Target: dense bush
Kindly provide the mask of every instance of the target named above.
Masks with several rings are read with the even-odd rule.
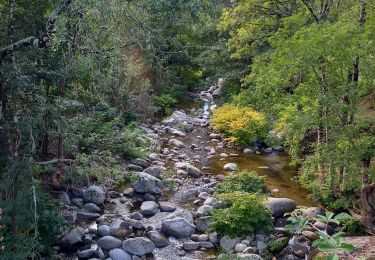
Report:
[[[136,128],[134,123],[129,122],[130,119],[128,115],[112,108],[105,108],[100,111],[83,114],[71,119],[68,125],[66,143],[67,150],[73,153],[79,152],[84,153],[90,153],[97,150],[102,151],[110,151],[112,154],[127,157],[141,157],[145,152],[148,145],[147,139],[143,137],[140,130]]]
[[[218,198],[222,200],[227,207],[222,209],[216,209],[212,212],[213,220],[210,226],[210,230],[224,235],[228,235],[232,237],[250,234],[256,229],[261,230],[265,232],[269,232],[272,225],[272,217],[270,212],[262,203],[263,199],[259,194],[255,194],[236,192],[218,195]]]
[[[159,96],[155,96],[154,98],[156,102],[156,104],[160,107],[161,111],[164,115],[170,115],[172,112],[172,107],[177,101],[176,99],[169,94],[162,94]]]
[[[213,114],[211,122],[215,130],[223,132],[229,135],[229,140],[243,145],[255,143],[259,138],[264,139],[267,137],[268,129],[268,124],[267,119],[264,114],[255,111],[249,107],[239,107],[231,104],[227,104],[215,110]]]
[[[224,181],[219,183],[217,186],[216,192],[217,194],[226,193],[237,192],[260,193],[266,193],[267,189],[263,176],[258,176],[256,172],[241,171],[241,172],[235,174],[231,176],[226,177]]]

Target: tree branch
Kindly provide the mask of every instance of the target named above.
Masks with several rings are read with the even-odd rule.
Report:
[[[313,17],[316,22],[319,22],[319,18],[317,16],[314,12],[310,5],[308,4],[306,0],[301,0],[302,2],[307,8],[310,13]]]
[[[45,36],[38,38],[34,36],[30,36],[26,38],[20,40],[5,47],[1,48],[0,49],[0,64],[2,64],[3,60],[9,55],[17,51],[26,47],[32,46],[36,48],[44,48],[46,47],[48,42],[51,38],[53,33],[54,25],[57,16],[62,13],[63,10],[70,4],[71,0],[62,0],[62,2],[59,7],[54,11],[48,19],[45,28]]]

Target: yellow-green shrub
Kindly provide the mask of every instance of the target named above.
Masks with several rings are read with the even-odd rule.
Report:
[[[239,107],[231,104],[227,104],[223,106],[214,110],[213,115],[211,122],[215,130],[226,133],[229,137],[228,140],[239,143],[244,145],[253,143],[258,138],[262,139],[266,137],[268,132],[268,124],[266,116],[263,114],[255,111],[249,107]]]

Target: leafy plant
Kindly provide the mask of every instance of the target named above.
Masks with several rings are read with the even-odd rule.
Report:
[[[264,177],[257,175],[257,173],[253,171],[249,172],[250,171],[242,171],[236,174],[226,177],[224,181],[220,182],[217,186],[216,193],[219,194],[223,193],[240,192],[259,193],[261,194],[266,192],[267,188],[264,179]]]
[[[313,242],[313,245],[317,247],[319,251],[334,251],[328,255],[328,259],[339,259],[336,251],[340,250],[348,254],[354,250],[354,246],[350,244],[344,242],[343,238],[344,232],[338,232],[330,236],[327,232],[327,230],[320,230],[316,228],[306,219],[302,215],[302,210],[295,210],[288,219],[291,223],[285,226],[286,229],[295,233],[300,234],[304,231],[312,229],[318,234],[319,238]],[[325,223],[328,226],[329,223],[333,223],[339,225],[344,221],[351,219],[350,215],[346,213],[341,213],[336,215],[331,212],[326,212],[326,215],[316,215],[315,220]]]
[[[256,228],[265,232],[269,232],[272,226],[272,217],[270,212],[262,203],[264,198],[258,194],[254,194],[239,192],[220,194],[218,197],[226,206],[226,208],[218,209],[213,210],[212,214],[213,220],[210,225],[210,230],[225,235],[232,237],[251,234]]]
[[[302,215],[302,211],[298,209],[290,213],[287,213],[286,216],[290,215],[287,220],[292,224],[289,224],[285,225],[285,229],[290,231],[294,233],[300,234],[304,231],[310,229],[310,225],[308,219],[304,218]]]
[[[322,231],[318,230],[317,232],[319,236],[319,239],[313,242],[313,245],[317,247],[320,251],[332,251],[337,252],[335,251],[340,250],[348,254],[354,251],[354,246],[343,241],[343,237],[344,233],[343,232],[339,232],[331,236],[330,236],[324,231]],[[327,257],[330,259],[339,259],[336,253],[332,253]]]
[[[162,94],[159,96],[155,96],[154,98],[156,102],[160,107],[163,114],[166,115],[170,115],[172,112],[172,107],[177,101],[174,97],[169,94]]]

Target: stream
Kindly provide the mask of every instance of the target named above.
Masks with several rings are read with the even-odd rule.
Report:
[[[206,127],[202,127],[196,126],[192,132],[183,137],[177,137],[175,138],[185,143],[189,147],[193,144],[201,145],[215,149],[215,153],[212,159],[207,159],[207,151],[204,150],[200,151],[188,149],[183,149],[183,152],[187,154],[191,159],[198,155],[200,158],[199,162],[203,167],[207,167],[208,169],[203,168],[204,172],[216,175],[222,174],[224,176],[236,173],[226,172],[223,168],[226,163],[237,163],[239,171],[244,170],[254,171],[258,174],[265,177],[265,181],[268,188],[272,192],[272,196],[277,197],[284,197],[292,199],[299,205],[308,206],[317,206],[308,197],[309,193],[293,180],[298,175],[298,169],[290,165],[290,158],[283,152],[278,151],[266,152],[263,150],[259,150],[260,154],[244,154],[243,149],[236,147],[230,147],[224,146],[221,150],[216,149],[218,143],[210,142],[209,133],[213,131]],[[199,100],[194,100],[186,101],[180,107],[187,111],[202,111],[203,118],[209,119],[211,112],[216,106],[213,100]],[[218,155],[222,153],[236,155],[222,158]],[[167,147],[166,142],[163,147]],[[254,147],[250,147],[255,151]]]

